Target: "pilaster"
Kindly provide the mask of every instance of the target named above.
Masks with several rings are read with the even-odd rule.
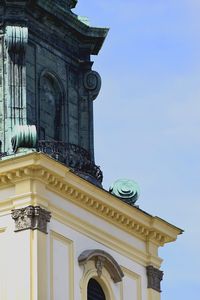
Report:
[[[48,239],[47,235],[38,230],[34,230],[36,231],[31,231],[31,255],[30,259],[31,267],[31,295],[30,300],[47,300],[48,298],[48,288],[47,284],[48,278],[47,257],[47,239]]]
[[[154,290],[150,289],[149,288],[147,293],[148,297],[148,300],[160,300],[161,298],[161,294],[158,292]]]

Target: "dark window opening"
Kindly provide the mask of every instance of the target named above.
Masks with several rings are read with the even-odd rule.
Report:
[[[99,283],[94,279],[90,279],[88,284],[87,295],[87,300],[106,300],[106,298],[103,290]]]
[[[64,112],[62,100],[62,96],[61,91],[59,85],[55,79],[49,74],[44,74],[41,80],[40,94],[39,113],[39,140],[44,139],[52,141],[52,140],[59,141],[63,139],[63,112]]]

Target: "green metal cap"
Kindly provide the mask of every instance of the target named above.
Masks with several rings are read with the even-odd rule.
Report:
[[[115,181],[113,185],[110,187],[109,192],[114,195],[116,196],[125,202],[129,204],[134,205],[138,198],[139,198],[140,190],[138,185],[135,181],[127,179],[120,179],[116,181]]]

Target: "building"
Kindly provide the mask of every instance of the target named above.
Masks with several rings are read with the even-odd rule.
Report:
[[[98,53],[109,30],[90,27],[86,20],[74,14],[72,10],[76,4],[77,0],[54,0],[20,1],[6,0],[0,4],[1,18],[0,63],[0,128],[1,150],[0,173],[0,299],[11,300],[102,300],[160,300],[160,284],[163,274],[160,268],[162,260],[158,255],[158,248],[166,243],[174,241],[182,231],[178,228],[157,217],[152,216],[133,205],[137,195],[137,189],[132,182],[122,182],[113,186],[112,193],[102,189],[102,171],[95,165],[93,139],[93,101],[100,91],[101,79],[97,72],[93,71],[90,56]]]

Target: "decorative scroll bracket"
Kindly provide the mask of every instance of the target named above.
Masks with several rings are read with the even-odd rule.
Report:
[[[89,71],[84,74],[83,84],[84,82],[84,87],[89,93],[89,97],[91,100],[95,100],[99,93],[101,88],[101,78],[99,74],[95,71]]]
[[[15,125],[23,125],[27,123],[26,108],[26,63],[25,58],[26,50],[28,42],[28,28],[21,26],[13,26],[9,25],[5,27],[5,47],[7,59],[6,62],[6,73],[7,78],[5,80],[8,84],[8,89],[6,97],[7,115],[6,125],[8,135],[6,136],[10,137],[13,129]],[[4,143],[5,143],[4,147],[7,151],[11,151],[11,145],[10,140],[5,139]]]
[[[152,266],[147,266],[146,268],[147,272],[148,284],[148,288],[149,288],[153,289],[159,292],[161,292],[161,282],[163,278],[163,272],[156,268]]]
[[[9,51],[16,53],[22,52],[26,50],[26,46],[28,42],[28,29],[27,27],[13,26],[6,26],[5,37],[5,39],[6,45]]]
[[[15,223],[15,232],[31,229],[32,230],[38,230],[42,232],[47,234],[47,223],[50,222],[51,217],[51,213],[44,209],[39,206],[29,206],[24,208],[12,210],[12,218],[14,219]]]

